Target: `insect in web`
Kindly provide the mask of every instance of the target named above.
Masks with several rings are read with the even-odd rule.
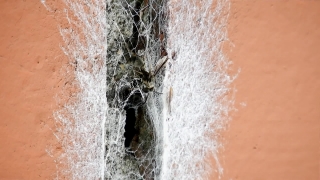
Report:
[[[131,86],[126,86],[121,89],[119,95],[120,93],[120,98],[124,100],[125,104],[125,107],[130,108],[140,107],[141,106],[147,102],[148,96],[150,92],[154,92],[159,94],[163,94],[154,90],[155,78],[156,76],[165,65],[168,61],[168,57],[166,56],[165,56],[159,60],[155,66],[154,70],[150,72],[141,67],[137,69],[134,70],[136,76],[131,83],[133,85]]]

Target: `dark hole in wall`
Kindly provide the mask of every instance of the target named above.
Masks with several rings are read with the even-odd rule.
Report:
[[[126,108],[126,118],[125,131],[124,135],[125,139],[125,147],[128,148],[129,148],[135,134],[137,134],[137,130],[135,128],[136,118],[135,113],[135,109],[131,108]]]
[[[156,164],[156,160],[157,154],[161,155],[161,152],[156,149],[156,135],[154,126],[146,104],[148,99],[159,97],[153,93],[154,91],[157,95],[162,94],[157,92],[157,88],[161,85],[162,79],[157,77],[156,79],[151,68],[161,57],[167,55],[165,50],[166,44],[164,18],[162,14],[167,14],[164,8],[166,0],[122,0],[123,7],[126,11],[126,16],[112,23],[117,23],[127,31],[132,31],[130,34],[126,33],[124,37],[120,38],[107,50],[108,59],[117,58],[117,63],[113,63],[107,64],[108,71],[107,82],[111,82],[107,95],[108,102],[110,106],[121,110],[121,115],[125,116],[125,124],[122,130],[123,134],[121,134],[123,139],[121,146],[125,146],[125,151],[124,162],[133,161],[132,165],[138,168],[142,179],[149,180],[153,179],[160,174],[160,166]],[[119,48],[123,53],[121,59],[118,53]],[[152,55],[152,58],[149,60],[145,54]],[[108,130],[107,135],[113,132]],[[111,144],[106,150],[113,147]],[[158,76],[163,71],[159,71]],[[111,12],[114,9],[109,8]],[[127,23],[133,23],[128,26]]]

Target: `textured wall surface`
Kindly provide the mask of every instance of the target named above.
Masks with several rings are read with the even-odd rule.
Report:
[[[234,113],[229,127],[224,136],[226,145],[223,154],[225,174],[224,179],[243,179],[247,180],[254,179],[268,179],[281,180],[285,179],[296,180],[306,179],[315,180],[319,179],[319,165],[320,91],[320,53],[319,49],[320,45],[320,1],[270,1],[232,0],[228,29],[230,41],[235,45],[230,47],[229,56],[234,63],[234,71],[241,67],[241,72],[235,83],[237,89],[236,98],[237,107],[239,111]]]

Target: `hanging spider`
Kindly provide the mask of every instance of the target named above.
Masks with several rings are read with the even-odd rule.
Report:
[[[154,90],[154,85],[155,77],[160,71],[164,66],[168,60],[168,59],[167,55],[158,61],[155,67],[153,72],[149,72],[143,68],[138,68],[134,69],[135,73],[138,76],[131,81],[131,86],[126,86],[121,89],[119,93],[120,98],[124,101],[125,107],[137,107],[141,106],[146,103],[148,97],[148,93],[150,92],[154,92],[159,93],[155,91]]]

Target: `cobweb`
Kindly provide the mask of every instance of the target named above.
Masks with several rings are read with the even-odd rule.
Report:
[[[218,131],[222,129],[227,121],[228,113],[232,106],[233,101],[225,95],[230,91],[229,85],[233,81],[234,77],[230,77],[227,72],[229,64],[228,60],[222,51],[222,44],[227,40],[226,27],[226,21],[230,3],[226,0],[204,0],[200,1],[192,0],[181,0],[179,1],[170,1],[168,5],[170,14],[168,25],[168,54],[171,55],[164,84],[167,95],[167,111],[164,123],[163,138],[164,136],[164,148],[162,172],[161,179],[205,179],[209,177],[212,169],[215,169],[217,174],[222,175],[223,170],[218,158],[218,152],[222,145],[218,140],[217,135]],[[206,159],[210,156],[214,156],[216,167],[212,167]]]
[[[79,91],[75,97],[66,97],[71,99],[63,108],[54,114],[56,122],[57,131],[55,134],[61,144],[63,152],[61,156],[57,159],[58,170],[57,179],[67,178],[68,179],[100,179],[104,177],[105,167],[104,161],[105,145],[104,141],[105,137],[105,126],[107,105],[105,96],[106,90],[106,53],[107,49],[106,26],[106,12],[105,10],[106,4],[104,0],[89,0],[91,1],[81,0],[75,1],[69,0],[65,0],[67,7],[65,11],[68,22],[68,27],[59,29],[65,43],[62,49],[69,59],[70,64],[73,68],[71,73],[75,76],[74,86]]]
[[[133,0],[129,1],[123,0],[111,0],[107,2],[108,45],[107,58],[108,65],[107,82],[107,91],[108,103],[110,108],[108,112],[106,144],[107,148],[106,162],[106,179],[158,179],[160,174],[162,146],[162,139],[161,135],[162,123],[161,119],[162,115],[162,100],[161,96],[162,88],[163,71],[157,75],[153,75],[157,63],[161,57],[161,47],[165,46],[164,41],[159,38],[160,34],[165,32],[165,0],[157,0],[143,1]],[[134,110],[138,119],[136,125],[139,133],[139,139],[136,145],[131,143],[129,148],[124,147],[125,141],[123,134],[125,134],[126,116],[129,111],[128,109]],[[125,91],[128,91],[125,96]]]
[[[226,21],[229,5],[228,0],[207,1],[183,0],[179,1],[155,0],[65,0],[67,7],[65,11],[69,26],[60,30],[65,43],[63,49],[73,67],[76,80],[73,85],[80,91],[65,107],[55,113],[57,128],[56,135],[62,146],[63,153],[58,160],[59,170],[56,178],[67,177],[74,179],[183,179],[206,179],[212,168],[204,158],[212,155],[215,159],[218,173],[222,174],[223,170],[218,159],[218,151],[221,146],[216,136],[218,131],[224,126],[232,101],[225,96],[233,79],[227,73],[229,63],[221,49],[222,44],[226,39]],[[133,110],[137,120],[134,127],[137,132],[126,148],[126,125],[128,125],[128,115]],[[163,68],[159,68],[159,63],[165,61]]]

